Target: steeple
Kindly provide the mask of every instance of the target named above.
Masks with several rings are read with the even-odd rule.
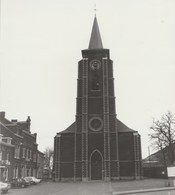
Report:
[[[98,24],[97,19],[95,14],[92,30],[91,35],[91,36],[89,44],[89,48],[87,49],[103,49],[103,47],[100,33]]]

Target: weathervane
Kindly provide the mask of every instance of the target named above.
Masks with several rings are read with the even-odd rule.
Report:
[[[97,9],[96,8],[96,4],[94,4],[94,12],[96,16]]]

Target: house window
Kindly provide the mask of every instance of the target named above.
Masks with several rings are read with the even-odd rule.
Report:
[[[28,150],[28,159],[30,159],[30,150]]]
[[[8,181],[8,167],[6,170],[6,179],[4,180]]]
[[[34,153],[33,158],[33,162],[36,162],[36,153]]]
[[[19,160],[20,148],[17,144],[15,147],[15,151],[14,158],[18,158]]]
[[[10,161],[10,155],[11,154],[7,153],[7,159],[5,160]]]
[[[13,178],[18,178],[18,167],[14,167],[13,172]]]
[[[8,137],[7,140],[7,144],[11,144],[11,138]]]
[[[30,159],[32,159],[32,151],[30,149]]]
[[[28,157],[28,149],[26,149],[26,161]]]
[[[0,151],[0,160],[2,160],[2,151]]]
[[[23,148],[22,153],[22,158],[25,158],[25,148]]]
[[[18,167],[16,167],[16,176],[14,177],[18,178]]]

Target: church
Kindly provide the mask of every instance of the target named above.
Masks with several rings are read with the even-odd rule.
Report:
[[[110,50],[103,48],[100,32],[96,16],[95,15],[88,49],[82,50],[82,58],[78,63],[77,95],[76,102],[76,114],[75,121],[65,130],[57,133],[54,139],[53,179],[57,182],[62,181],[84,181],[99,180],[108,181],[124,179],[142,179],[142,173],[141,140],[138,132],[128,127],[117,118],[115,100],[113,70],[113,62],[110,58]]]

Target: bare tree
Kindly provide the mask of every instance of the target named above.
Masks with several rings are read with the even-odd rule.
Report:
[[[49,171],[49,177],[51,177],[51,174],[53,166],[53,153],[54,153],[52,148],[51,147],[47,147],[44,152],[45,156],[45,159],[44,163],[45,169],[46,167]]]
[[[167,113],[162,116],[160,120],[155,120],[154,118],[152,126],[149,128],[153,131],[149,136],[152,142],[152,144],[154,147],[162,152],[163,158],[165,162],[167,161],[165,151],[166,148],[168,151],[170,162],[172,165],[175,161],[175,157],[174,148],[173,146],[175,142],[175,131],[174,127],[175,123],[175,119],[171,112],[169,110]]]

